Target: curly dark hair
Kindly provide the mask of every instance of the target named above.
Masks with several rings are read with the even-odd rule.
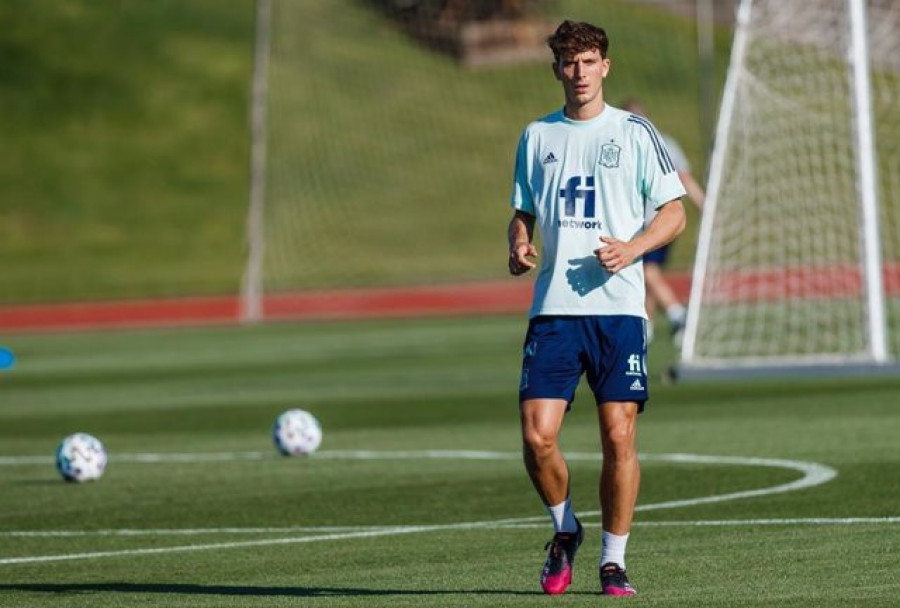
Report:
[[[601,57],[606,58],[609,44],[608,38],[605,30],[586,22],[575,22],[566,20],[561,23],[552,36],[547,39],[547,44],[553,52],[555,61],[558,63],[561,58],[596,49],[600,51]]]

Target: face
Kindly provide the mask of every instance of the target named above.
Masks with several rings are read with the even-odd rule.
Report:
[[[602,57],[598,48],[562,58],[554,65],[554,73],[563,86],[565,94],[567,108],[575,109],[602,103],[602,82],[608,73],[610,65],[609,59]]]

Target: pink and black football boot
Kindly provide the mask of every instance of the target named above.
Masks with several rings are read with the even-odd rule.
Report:
[[[564,593],[572,580],[572,571],[575,555],[584,538],[584,528],[576,518],[577,530],[573,533],[560,532],[555,534],[553,540],[547,543],[544,548],[549,550],[541,575],[541,586],[545,594],[555,595]]]
[[[626,571],[617,564],[610,562],[600,566],[600,582],[603,595],[620,596],[633,596],[638,593],[630,584],[626,575]]]

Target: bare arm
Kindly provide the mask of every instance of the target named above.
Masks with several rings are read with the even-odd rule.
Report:
[[[535,221],[535,217],[522,211],[516,210],[508,226],[508,241],[509,249],[508,264],[510,273],[514,275],[522,275],[537,265],[527,258],[533,258],[537,256],[536,250],[532,243]]]
[[[684,171],[679,173],[680,179],[686,191],[688,196],[693,202],[698,209],[702,211],[703,206],[705,202],[705,193],[701,185],[697,182],[689,171]]]
[[[614,273],[628,266],[645,253],[651,251],[671,242],[683,231],[686,223],[684,208],[680,199],[675,199],[663,205],[648,227],[631,241],[623,241],[610,237],[599,237],[603,244],[593,252],[600,262],[608,272]]]

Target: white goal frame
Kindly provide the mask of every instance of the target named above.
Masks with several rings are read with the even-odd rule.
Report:
[[[702,216],[690,295],[690,303],[678,371],[679,379],[689,379],[787,375],[896,374],[900,373],[900,367],[889,353],[879,229],[878,166],[876,161],[875,130],[873,121],[866,16],[866,0],[846,0],[850,26],[847,53],[851,83],[856,158],[855,165],[860,224],[862,293],[866,314],[866,350],[852,355],[828,354],[821,355],[722,357],[705,356],[698,348],[698,331],[704,321],[703,310],[704,298],[710,295],[705,291],[716,214],[722,192],[726,157],[729,148],[739,84],[745,76],[745,61],[748,51],[748,33],[753,15],[755,0],[741,0],[738,10],[732,52],[715,137],[715,144],[711,161],[707,198]]]
[[[256,0],[255,42],[250,101],[250,132],[251,144],[249,200],[246,230],[247,264],[242,278],[239,317],[245,323],[254,324],[262,321],[264,317],[263,302],[263,268],[265,241],[264,236],[264,203],[266,190],[267,108],[266,104],[270,45],[271,8],[270,0]]]

